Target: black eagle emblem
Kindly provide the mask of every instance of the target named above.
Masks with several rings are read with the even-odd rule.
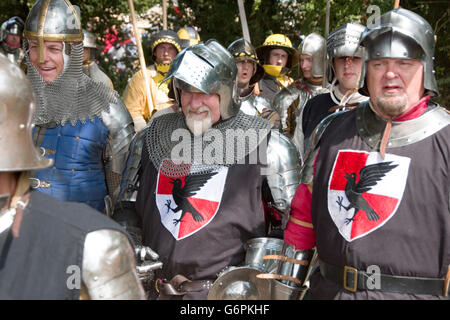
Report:
[[[360,171],[360,178],[358,182],[356,182],[356,173],[345,173],[345,179],[347,180],[345,188],[345,194],[350,203],[347,207],[343,205],[343,197],[339,196],[337,201],[340,211],[342,207],[347,210],[347,211],[354,207],[354,213],[352,217],[346,219],[345,223],[348,224],[353,221],[358,212],[361,210],[365,211],[367,218],[371,221],[375,221],[379,219],[378,215],[372,207],[367,202],[363,197],[362,194],[369,191],[391,170],[399,165],[392,165],[392,161],[388,162],[384,162],[365,166]]]
[[[206,183],[212,177],[218,173],[216,172],[209,172],[202,174],[190,174],[185,177],[185,183],[182,188],[182,180],[178,178],[176,179],[171,179],[170,183],[173,184],[172,194],[176,207],[174,208],[171,207],[171,200],[167,200],[165,205],[167,208],[167,214],[170,210],[173,212],[177,212],[182,210],[182,215],[181,213],[180,219],[174,219],[173,222],[175,226],[177,224],[182,220],[186,213],[190,213],[195,221],[203,221],[204,217],[194,208],[187,198],[195,196],[196,194]]]

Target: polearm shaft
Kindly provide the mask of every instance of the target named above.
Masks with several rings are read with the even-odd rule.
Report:
[[[394,5],[394,9],[397,9],[399,7],[400,1],[401,0],[395,0]]]
[[[330,8],[330,0],[327,0],[326,7],[326,14],[325,29],[325,33],[324,37],[326,41],[329,33]],[[325,47],[323,60],[324,70],[324,74],[322,82],[322,87],[325,88],[327,87],[328,82],[326,74],[327,64],[327,51]]]
[[[250,43],[251,43],[248,26],[246,18],[245,9],[243,4],[243,0],[237,0],[238,4],[240,19],[242,27],[244,39]]]
[[[137,44],[140,65],[143,73],[146,90],[147,98],[147,104],[150,117],[155,106],[155,98],[148,75],[145,60],[144,54],[141,41],[141,36],[139,31],[137,27],[137,23],[134,9],[134,5],[133,0],[128,0],[129,8],[130,6],[130,11],[131,19],[136,40],[136,46]]]
[[[168,29],[167,16],[167,10],[168,6],[167,4],[167,0],[162,0],[162,4],[163,18],[163,30],[167,30]]]

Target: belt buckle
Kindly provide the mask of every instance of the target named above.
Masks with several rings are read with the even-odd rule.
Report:
[[[357,278],[358,270],[355,268],[348,266],[344,266],[343,285],[344,289],[345,289],[352,292],[356,292],[357,290]],[[347,286],[347,276],[348,272],[352,272],[353,274],[353,286],[351,287]]]

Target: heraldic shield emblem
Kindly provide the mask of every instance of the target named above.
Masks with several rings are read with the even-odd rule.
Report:
[[[379,152],[371,152],[347,150],[339,150],[331,174],[328,187],[328,210],[341,235],[349,242],[365,236],[383,226],[395,214],[402,199],[407,179],[410,162],[410,158],[390,154],[386,154],[385,159],[382,159]]]
[[[220,206],[224,189],[228,168],[223,166],[219,166],[212,170],[197,174],[193,174],[188,171],[185,175],[175,176],[166,176],[162,170],[159,171],[156,193],[156,203],[161,217],[161,221],[164,226],[173,236],[176,240],[180,240],[190,236],[208,225],[214,218]]]

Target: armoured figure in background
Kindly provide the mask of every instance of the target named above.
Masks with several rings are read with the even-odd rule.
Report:
[[[258,59],[254,48],[249,42],[242,38],[241,38],[231,43],[227,49],[232,55],[237,65],[238,73],[237,85],[238,89],[240,107],[241,111],[249,115],[257,116],[261,116],[266,119],[272,124],[274,128],[280,129],[280,120],[277,112],[273,110],[270,103],[267,99],[260,97],[256,91],[255,86],[264,74],[264,68],[258,63]]]
[[[15,16],[4,22],[1,26],[0,33],[0,53],[2,53],[12,62],[22,67],[22,64],[24,56],[24,51],[22,48],[22,35],[24,28],[24,21],[19,17]]]
[[[307,154],[307,146],[312,133],[321,120],[328,116],[330,113],[349,110],[355,107],[360,103],[368,100],[368,97],[358,93],[359,79],[361,74],[362,64],[362,47],[359,46],[359,41],[362,33],[366,27],[356,23],[352,22],[344,25],[333,31],[327,38],[328,66],[326,71],[328,80],[331,84],[329,93],[316,95],[307,102],[304,108],[302,119],[302,130],[304,137],[304,149]]]
[[[147,68],[150,80],[154,83],[152,89],[153,102],[155,103],[152,114],[149,113],[147,100],[148,100],[144,77],[142,70],[136,73],[131,79],[127,85],[123,94],[123,99],[133,119],[136,131],[138,131],[144,127],[155,112],[169,107],[173,104],[173,100],[168,97],[169,91],[168,83],[162,81],[166,75],[168,71],[172,61],[181,50],[178,36],[173,30],[161,30],[151,37],[150,43],[152,59],[154,63]]]
[[[296,149],[288,139],[276,131],[270,132],[271,124],[261,117],[249,116],[240,110],[236,83],[237,67],[232,55],[216,41],[210,40],[204,43],[188,47],[174,59],[166,79],[171,79],[174,87],[175,99],[182,111],[152,118],[146,129],[138,133],[133,141],[120,196],[113,218],[137,235],[141,231],[143,244],[153,248],[159,255],[164,266],[157,281],[160,299],[179,297],[186,299],[205,299],[216,276],[225,266],[238,264],[244,260],[244,245],[248,239],[263,236],[269,232],[274,233],[286,223],[292,194],[298,184],[300,163]],[[264,207],[261,197],[269,207],[276,208],[282,220],[268,228],[264,215]]]
[[[3,155],[0,160],[0,248],[2,248],[0,275],[0,300],[37,299],[55,300],[72,299],[144,299],[145,295],[136,273],[134,252],[129,237],[118,224],[84,204],[61,201],[40,192],[30,189],[29,171],[49,168],[54,160],[43,157],[32,142],[32,114],[36,105],[31,86],[24,73],[0,53],[0,108],[3,115],[0,120],[2,130],[0,144]]]
[[[93,33],[83,29],[83,45],[84,49],[83,62],[83,72],[90,77],[94,81],[103,83],[106,86],[114,89],[113,83],[109,77],[101,70],[96,61],[96,56],[98,48],[97,43],[97,38]]]
[[[273,102],[274,107],[280,115],[283,131],[287,136],[291,138],[302,156],[304,152],[303,147],[303,134],[301,128],[303,109],[309,99],[318,94],[329,92],[328,89],[322,87],[322,82],[325,72],[324,60],[326,52],[325,39],[320,35],[316,33],[312,33],[304,38],[299,49],[300,55],[300,70],[303,77],[278,92],[275,96]]]
[[[178,36],[180,40],[179,40],[181,48],[184,49],[190,46],[198,44],[201,40],[197,30],[195,28],[188,26],[184,26],[184,27],[179,29],[177,33]]]
[[[55,161],[52,167],[36,171],[31,179],[32,187],[61,200],[83,202],[101,212],[110,208],[117,194],[128,151],[129,144],[134,133],[133,123],[129,113],[116,92],[100,83],[94,81],[82,72],[83,46],[83,35],[78,15],[70,3],[64,0],[39,0],[32,8],[25,24],[27,74],[37,100],[37,105],[33,120],[35,127],[33,135],[34,140],[44,156]],[[76,24],[67,28],[67,21],[72,21]]]
[[[258,82],[259,86],[260,95],[272,103],[274,96],[277,92],[293,83],[295,80],[288,76],[288,74],[294,67],[298,65],[298,52],[293,46],[291,40],[286,36],[282,34],[272,34],[266,38],[264,42],[260,47],[256,48],[257,55],[262,62],[265,73],[260,81]]]
[[[360,103],[355,109],[330,115],[321,122],[313,134],[311,150],[302,171],[302,181],[292,201],[291,218],[285,230],[285,241],[300,249],[317,248],[319,267],[310,279],[311,299],[403,299],[449,299],[450,261],[450,167],[450,116],[446,110],[429,99],[438,95],[433,63],[435,44],[433,28],[427,21],[412,11],[399,8],[382,15],[376,25],[367,26],[361,37],[360,44],[364,49],[362,77],[359,84],[360,92],[369,96],[369,101]],[[368,281],[373,274],[377,275],[375,281]]]

